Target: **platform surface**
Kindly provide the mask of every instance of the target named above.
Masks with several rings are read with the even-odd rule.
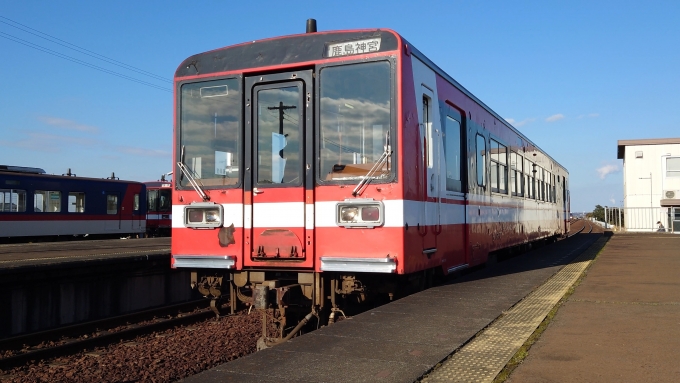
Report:
[[[162,238],[117,239],[95,240],[88,240],[15,244],[0,244],[0,271],[25,267],[38,267],[42,265],[50,265],[93,260],[166,254],[170,254],[170,237]]]
[[[457,350],[502,314],[544,283],[602,236],[598,234],[583,234],[525,254],[455,280],[451,283],[418,293],[294,339],[283,344],[222,365],[183,380],[185,382],[334,382],[341,381],[364,382],[414,382]]]
[[[539,340],[532,346],[526,359],[511,375],[507,383],[572,382],[680,382],[680,261],[680,236],[668,234],[615,234],[591,266],[582,282],[561,308]]]

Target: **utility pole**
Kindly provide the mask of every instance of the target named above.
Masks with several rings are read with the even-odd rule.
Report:
[[[266,109],[271,110],[278,110],[279,112],[279,134],[283,136],[283,127],[284,115],[284,111],[290,109],[294,109],[297,107],[295,106],[284,106],[282,101],[281,100],[278,107],[269,107]],[[279,150],[279,154],[283,159],[283,149]]]

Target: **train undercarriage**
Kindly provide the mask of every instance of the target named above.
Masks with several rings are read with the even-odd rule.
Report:
[[[191,287],[207,298],[211,299],[211,307],[218,316],[222,314],[221,307],[228,297],[229,309],[232,314],[238,310],[246,308],[259,311],[262,316],[263,329],[262,336],[258,342],[258,349],[270,347],[287,340],[304,331],[307,325],[316,327],[333,324],[341,317],[345,317],[347,309],[353,310],[375,301],[386,302],[396,297],[429,287],[438,276],[434,269],[406,276],[390,274],[384,275],[353,273],[257,271],[244,271],[228,273],[220,275],[203,275],[199,277],[199,272],[191,272]],[[273,321],[277,326],[276,336],[272,336],[266,325]]]

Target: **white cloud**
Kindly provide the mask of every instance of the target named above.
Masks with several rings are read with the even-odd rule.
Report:
[[[72,130],[84,132],[96,133],[100,130],[97,127],[88,125],[81,124],[74,121],[55,117],[41,116],[37,118],[43,122],[49,125],[69,130]]]
[[[616,173],[620,171],[618,165],[614,165],[608,164],[610,165],[605,165],[595,170],[598,172],[600,178],[603,179],[608,175],[614,173]]]
[[[517,121],[511,118],[507,118],[506,121],[515,127],[520,127],[532,122],[533,122],[537,119],[535,118],[528,118],[521,121]]]
[[[577,119],[590,118],[595,118],[599,117],[599,113],[591,113],[587,114],[583,114],[578,116]]]
[[[565,118],[566,117],[562,114],[555,114],[545,119],[546,122],[554,122]]]

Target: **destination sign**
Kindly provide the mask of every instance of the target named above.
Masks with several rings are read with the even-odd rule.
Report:
[[[335,57],[371,53],[380,51],[381,37],[376,38],[367,39],[338,43],[328,44],[326,55],[328,57]]]

